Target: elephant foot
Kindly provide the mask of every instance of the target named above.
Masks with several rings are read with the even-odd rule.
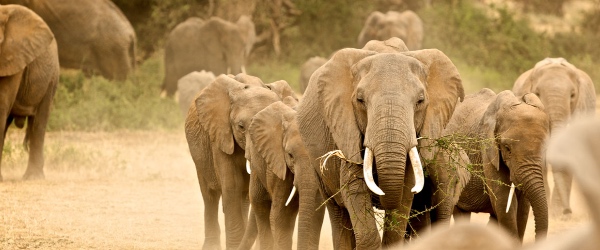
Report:
[[[211,239],[204,239],[206,240],[203,245],[202,249],[205,250],[221,250],[221,246],[219,241],[209,240]]]
[[[41,180],[45,179],[45,177],[43,171],[31,171],[27,170],[23,177],[23,180]]]
[[[567,209],[564,209],[562,213],[564,214],[562,215],[567,215],[572,214],[572,210],[569,208],[565,208]]]

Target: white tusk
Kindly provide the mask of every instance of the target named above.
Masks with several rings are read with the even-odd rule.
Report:
[[[293,188],[285,204],[285,206],[288,206],[289,202],[290,203],[296,192],[296,188],[294,185]]]
[[[514,183],[511,183],[511,187],[509,193],[507,205],[506,209],[506,213],[508,213],[512,200],[514,193],[515,187]]]
[[[418,193],[423,190],[424,184],[424,176],[422,164],[418,154],[417,148],[413,147],[409,152],[409,156],[415,177],[415,185],[411,190],[411,192],[416,193],[414,194]]]
[[[246,162],[246,169],[248,174],[251,174],[250,162],[248,159]]]
[[[371,191],[378,195],[385,195],[385,194],[377,185],[374,180],[372,171],[373,157],[372,151],[368,148],[365,148],[363,167],[363,172],[366,184]]]

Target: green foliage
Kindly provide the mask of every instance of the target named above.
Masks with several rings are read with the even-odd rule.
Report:
[[[100,77],[85,78],[80,71],[65,71],[61,74],[60,83],[56,92],[48,126],[48,130],[81,130],[85,131],[131,129],[180,129],[183,123],[181,115],[176,103],[171,99],[161,99],[159,91],[163,76],[162,61],[160,57],[155,56],[140,65],[134,75],[124,82],[112,82]]]

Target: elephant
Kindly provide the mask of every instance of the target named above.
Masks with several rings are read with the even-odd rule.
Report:
[[[89,0],[85,1],[75,0],[0,0],[0,4],[17,4],[24,5],[38,14],[48,25],[53,32],[58,45],[60,67],[66,68],[81,69],[88,76],[97,73],[108,79],[123,81],[135,70],[136,60],[136,34],[130,22],[116,5],[109,0]]]
[[[547,58],[535,64],[534,68],[522,73],[515,82],[512,90],[518,95],[530,92],[539,96],[550,118],[551,124],[550,130],[552,135],[556,131],[566,126],[569,118],[589,114],[595,114],[596,102],[596,96],[594,84],[588,74],[572,65],[563,58]],[[572,178],[567,172],[553,170],[554,187],[551,198],[551,211],[556,211],[553,213],[571,214],[570,197]],[[546,185],[547,193],[550,194],[549,186]]]
[[[218,220],[218,212],[219,200],[222,196],[223,210],[225,217],[226,243],[227,249],[237,248],[244,235],[249,205],[248,195],[249,187],[249,176],[244,169],[245,162],[246,132],[254,115],[272,103],[283,99],[275,92],[269,89],[274,87],[264,83],[258,78],[241,73],[235,76],[229,75],[220,75],[200,92],[190,107],[185,123],[185,133],[191,155],[196,167],[197,175],[205,209],[204,210],[205,239],[203,249],[220,249],[220,228]],[[251,220],[249,226],[255,226]]]
[[[2,20],[0,46],[0,106],[0,124],[0,149],[4,148],[4,143],[9,126],[13,123],[19,128],[23,128],[27,121],[26,135],[23,143],[25,147],[29,149],[29,155],[28,166],[22,179],[44,179],[44,173],[43,169],[44,163],[43,149],[46,126],[48,121],[53,98],[59,81],[60,67],[56,40],[51,30],[42,18],[29,9],[16,5],[5,5],[0,7],[0,20]],[[2,150],[0,150],[0,164],[2,157]],[[2,176],[0,172],[0,181],[2,181]]]
[[[300,90],[302,94],[305,91],[311,76],[313,73],[315,71],[321,66],[327,62],[327,59],[319,56],[315,56],[310,58],[305,62],[303,63],[300,69],[300,76],[299,80]]]
[[[184,117],[187,115],[189,108],[195,97],[199,92],[216,79],[215,75],[211,72],[203,71],[194,71],[186,75],[179,79],[177,83],[178,91],[178,99],[180,108]]]
[[[242,15],[237,23],[232,23],[217,17],[212,17],[207,20],[195,17],[190,18],[176,26],[170,33],[165,43],[165,54],[164,58],[165,72],[162,88],[163,93],[170,97],[175,94],[177,86],[177,80],[190,72],[203,70],[210,71],[215,75],[245,73],[245,63],[246,59],[255,39],[254,25],[248,17]]]
[[[429,157],[430,153],[426,151],[417,152],[417,145],[423,143],[418,137],[437,138],[453,112],[455,106],[465,95],[458,69],[444,53],[435,49],[411,51],[395,46],[383,46],[387,43],[400,40],[396,40],[388,40],[370,50],[347,48],[337,51],[328,62],[314,73],[298,106],[297,118],[301,135],[313,163],[315,180],[304,182],[298,189],[317,188],[325,198],[331,221],[333,242],[336,249],[376,249],[396,243],[403,239],[414,192],[419,192],[424,184],[424,178],[418,154]],[[383,237],[380,237],[373,212],[373,205],[385,211],[385,222],[383,226]],[[342,156],[343,159],[321,157],[326,154]],[[300,194],[300,207],[304,199]]]
[[[588,115],[573,119],[569,126],[551,136],[548,143],[547,150],[547,159],[553,168],[572,174],[587,204],[590,217],[590,222],[569,230],[566,232],[557,234],[543,242],[527,246],[525,249],[534,250],[598,249],[600,245],[600,184],[598,180],[600,177],[600,145],[600,119]]]
[[[296,218],[299,208],[299,198],[295,196],[296,186],[302,184],[303,171],[310,168],[310,160],[299,133],[296,118],[296,112],[293,108],[298,102],[289,96],[282,101],[273,103],[255,115],[248,129],[246,143],[246,157],[250,162],[251,175],[250,180],[250,200],[255,214],[260,245],[260,249],[292,249],[292,239]],[[306,249],[308,245],[303,233],[299,232],[297,249]],[[249,249],[253,246],[249,244],[238,249]],[[318,246],[318,237],[314,243]],[[300,218],[301,224],[304,218]],[[321,215],[325,212],[321,211]]]
[[[377,11],[372,12],[367,19],[358,37],[358,48],[362,48],[369,40],[385,40],[393,37],[397,37],[402,39],[410,50],[418,50],[422,48],[422,42],[424,34],[422,21],[417,14],[409,10],[401,12],[389,11],[385,14],[381,12]]]
[[[469,216],[471,212],[489,213],[492,219],[496,221],[516,238],[523,240],[530,208],[532,208],[535,221],[535,241],[545,238],[548,228],[548,205],[544,185],[543,168],[545,164],[544,143],[549,135],[550,121],[548,116],[544,111],[544,106],[538,97],[532,93],[517,97],[510,89],[497,94],[489,89],[485,88],[477,93],[467,96],[463,102],[459,104],[443,133],[444,136],[454,136],[456,140],[467,152],[471,166],[471,179],[464,188],[454,210],[456,220],[461,216]]]

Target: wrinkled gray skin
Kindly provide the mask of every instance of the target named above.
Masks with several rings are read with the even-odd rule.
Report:
[[[206,21],[196,17],[193,17],[179,24],[172,30],[167,39],[165,46],[165,56],[164,60],[165,68],[165,77],[163,81],[162,89],[167,96],[173,96],[177,89],[177,80],[190,72],[203,70],[210,71],[217,76],[221,74],[237,74],[243,72],[247,56],[252,47],[255,37],[254,24],[245,16],[241,16],[237,23],[232,23],[217,17],[212,17]]]
[[[404,41],[409,50],[418,50],[422,48],[422,42],[424,34],[422,21],[417,14],[409,10],[403,12],[389,11],[385,14],[378,11],[372,12],[367,19],[364,26],[359,35],[358,40],[358,48],[362,48],[369,40],[378,40],[382,41],[394,37],[398,37]]]
[[[302,94],[305,91],[311,76],[313,73],[315,71],[321,66],[327,62],[327,59],[326,59],[322,57],[316,56],[310,58],[304,63],[302,65],[300,69],[300,76],[299,80],[300,90]]]
[[[27,121],[26,135],[23,143],[25,147],[29,149],[29,160],[24,179],[44,179],[43,167],[44,163],[43,150],[45,131],[49,116],[51,103],[59,80],[59,64],[56,40],[50,29],[40,17],[30,10],[24,7],[15,5],[0,6],[0,52],[0,103],[0,164],[2,159],[2,153],[7,130],[13,121],[18,128],[23,128]],[[2,176],[0,172],[0,181],[2,181]]]
[[[531,92],[539,96],[551,121],[551,134],[567,126],[569,118],[584,115],[595,114],[596,102],[596,95],[594,86],[592,80],[586,73],[572,65],[562,58],[546,58],[536,64],[534,68],[527,71],[520,76],[516,81],[512,89],[515,94],[520,95]],[[571,214],[570,199],[572,177],[569,173],[562,171],[556,171],[553,167],[554,190],[552,191],[551,204],[551,208],[555,208],[559,213],[566,214]],[[547,191],[550,194],[548,185],[546,185]]]
[[[250,183],[250,199],[256,218],[260,249],[292,249],[292,237],[299,206],[298,194],[294,196],[286,207],[287,201],[293,186],[302,185],[303,181],[301,172],[311,168],[308,153],[300,137],[296,119],[296,111],[291,108],[297,105],[297,101],[290,97],[286,97],[284,102],[275,102],[255,115],[249,129],[247,143],[246,158],[250,159],[252,172]],[[298,249],[304,249],[306,241],[298,240]],[[246,245],[243,249],[250,249],[251,245]],[[299,233],[299,239],[306,237]],[[300,178],[295,178],[296,174]]]
[[[387,46],[388,53],[357,49],[343,49],[335,53],[329,61],[315,72],[298,107],[298,120],[300,132],[312,160],[314,181],[306,181],[300,189],[317,188],[325,198],[331,198],[326,204],[330,215],[334,246],[338,249],[375,249],[397,243],[404,237],[410,206],[413,196],[411,189],[416,182],[408,156],[408,150],[417,145],[417,136],[437,138],[451,115],[457,102],[464,96],[461,80],[457,70],[452,63],[442,52],[435,50],[408,51]],[[362,162],[362,152],[365,147],[372,149],[374,157],[373,171],[377,185],[385,192],[383,196],[376,195],[369,190],[364,180],[362,166],[351,164],[334,157],[329,159],[324,167],[320,167],[319,157],[333,150],[339,150],[352,162]],[[383,239],[379,235],[372,206],[385,210],[385,221]],[[306,202],[315,202],[304,198],[300,195],[300,207]],[[421,151],[424,159],[429,153]],[[299,227],[299,231],[310,229]]]
[[[548,144],[547,155],[548,162],[555,168],[573,175],[584,198],[587,204],[590,215],[590,222],[554,236],[541,243],[528,246],[524,249],[533,250],[556,250],[579,249],[598,249],[600,246],[600,182],[598,182],[600,175],[600,128],[600,119],[592,117],[585,117],[572,121],[568,127],[552,136]]]
[[[117,6],[109,0],[0,0],[0,4],[18,4],[26,6],[38,14],[48,25],[54,34],[57,42],[60,66],[64,68],[82,69],[87,76],[97,73],[108,79],[125,80],[135,67],[136,34],[129,21]]]
[[[203,70],[201,72],[195,71],[190,73],[179,79],[177,84],[178,88],[178,92],[179,104],[183,116],[186,117],[189,109],[190,105],[201,90],[216,79],[215,75],[211,72],[207,72]]]
[[[190,107],[185,124],[186,137],[192,158],[195,164],[205,209],[204,214],[205,237],[203,249],[220,249],[220,229],[218,221],[218,214],[219,200],[222,196],[223,211],[225,215],[226,249],[236,249],[241,241],[247,226],[251,228],[256,227],[252,210],[250,218],[247,224],[249,202],[248,197],[249,177],[245,169],[245,163],[246,131],[254,115],[272,103],[283,99],[273,89],[281,88],[281,82],[277,87],[270,84],[265,84],[258,78],[242,74],[235,76],[220,75],[198,95]]]
[[[516,238],[523,240],[530,208],[532,208],[535,220],[536,241],[546,237],[548,226],[548,205],[544,186],[543,169],[545,165],[544,143],[549,136],[549,119],[539,98],[531,93],[518,97],[508,90],[495,94],[491,89],[484,89],[477,93],[466,97],[464,102],[458,105],[449,123],[444,131],[444,135],[458,135],[458,142],[464,146],[474,171],[469,182],[462,192],[455,210],[456,216],[470,216],[470,212],[479,212],[490,213],[491,217]],[[508,212],[506,210],[511,182],[517,187]]]

